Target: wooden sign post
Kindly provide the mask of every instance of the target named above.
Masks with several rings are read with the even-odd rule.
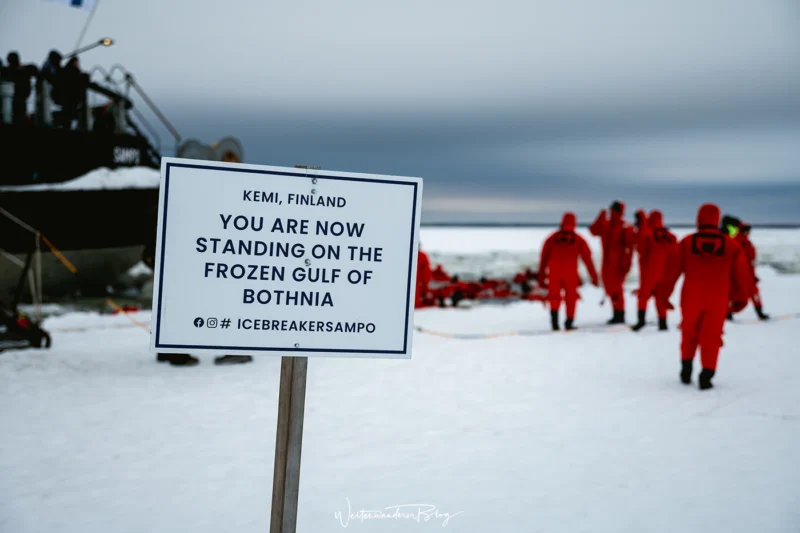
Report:
[[[291,357],[283,356],[281,362],[280,385],[277,424],[273,486],[270,533],[295,533],[296,528],[299,492],[299,486],[307,370],[308,357]]]

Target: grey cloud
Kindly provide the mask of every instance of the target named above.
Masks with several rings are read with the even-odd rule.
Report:
[[[588,218],[617,196],[638,204],[656,204],[683,221],[692,221],[699,198],[717,200],[757,221],[797,221],[800,191],[800,46],[800,8],[792,1],[733,2],[718,0],[541,2],[456,0],[395,2],[302,0],[279,3],[244,0],[226,5],[211,0],[100,3],[88,38],[111,35],[119,42],[114,48],[89,52],[83,64],[119,62],[130,68],[184,135],[210,142],[228,134],[242,138],[249,162],[278,165],[313,164],[329,169],[422,176],[426,181],[426,220],[552,221],[567,207]],[[51,46],[69,51],[86,15],[67,7],[27,0],[0,2],[0,48],[18,48],[26,59],[42,60]]]

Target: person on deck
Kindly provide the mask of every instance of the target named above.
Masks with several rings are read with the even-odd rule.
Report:
[[[578,270],[578,262],[579,258],[583,261],[595,286],[599,285],[597,273],[593,264],[589,247],[585,240],[575,232],[577,220],[573,213],[568,212],[563,215],[561,226],[558,231],[549,236],[543,245],[538,273],[538,282],[540,286],[547,286],[551,315],[551,326],[554,331],[559,330],[559,309],[563,298],[566,305],[566,320],[564,326],[566,330],[576,329],[574,323],[577,301],[579,299],[578,288],[581,283]]]
[[[634,232],[632,227],[623,220],[625,205],[620,201],[616,201],[611,204],[609,216],[603,209],[589,228],[591,234],[600,238],[602,245],[602,258],[601,275],[605,291],[612,303],[613,311],[613,317],[607,324],[623,324],[625,320],[625,305],[623,285],[632,263],[632,253],[634,245]]]
[[[38,68],[34,65],[22,65],[18,52],[10,52],[7,56],[7,61],[8,65],[3,69],[3,76],[13,83],[14,89],[12,101],[12,113],[11,120],[13,124],[18,125],[24,124],[28,121],[27,110],[27,102],[31,92],[31,80],[38,75]]]
[[[646,311],[649,300],[654,294],[657,286],[663,277],[667,261],[677,246],[677,237],[664,226],[662,212],[653,209],[648,218],[648,228],[643,240],[637,243],[640,265],[640,287],[638,293],[638,323],[631,328],[636,332],[645,327]],[[656,306],[658,317],[659,330],[667,331],[667,308],[663,306],[661,301],[656,299]]]
[[[40,70],[40,75],[37,80],[37,89],[41,90],[45,81],[51,87],[50,97],[53,103],[59,105],[63,105],[63,93],[61,81],[62,64],[62,55],[56,50],[51,50],[48,55]]]
[[[715,375],[729,301],[729,295],[733,295],[733,312],[740,312],[747,304],[752,282],[745,255],[739,243],[719,229],[720,219],[720,210],[715,204],[704,204],[699,209],[697,217],[698,231],[683,238],[671,254],[666,267],[664,278],[657,288],[657,297],[665,308],[672,308],[669,299],[680,276],[684,276],[680,302],[682,316],[680,353],[681,357],[680,379],[685,384],[691,384],[693,360],[699,346],[702,366],[699,378],[699,389],[704,390],[712,388],[711,378]]]
[[[65,128],[70,129],[73,121],[78,121],[78,129],[86,130],[86,97],[89,80],[87,74],[81,71],[78,56],[73,56],[68,58],[66,65],[62,68],[59,74],[59,80],[62,102],[61,100],[62,109],[59,117],[58,124]]]
[[[742,247],[750,268],[751,275],[753,279],[752,292],[750,298],[756,311],[757,315],[760,320],[768,320],[770,316],[763,312],[762,302],[758,285],[759,280],[755,271],[757,251],[755,247],[749,239],[751,229],[751,225],[743,221],[739,226],[739,231],[736,238]]]

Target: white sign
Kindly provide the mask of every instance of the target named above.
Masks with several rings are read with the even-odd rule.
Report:
[[[162,158],[150,350],[165,353],[201,353],[410,358],[411,352],[418,241],[423,184],[420,178],[385,176]]]

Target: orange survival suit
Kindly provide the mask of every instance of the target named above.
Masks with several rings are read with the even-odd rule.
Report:
[[[699,345],[702,367],[699,380],[700,389],[712,388],[711,379],[715,374],[728,306],[729,295],[733,295],[733,312],[739,312],[746,306],[752,285],[752,281],[745,255],[739,243],[719,230],[720,210],[715,204],[703,204],[698,211],[697,222],[698,231],[683,238],[669,258],[663,280],[657,290],[657,296],[665,307],[671,308],[668,300],[680,275],[684,276],[680,302],[682,316],[681,333],[681,382],[690,384],[694,357]]]
[[[646,310],[649,299],[655,295],[656,288],[663,277],[667,261],[677,246],[677,237],[663,225],[663,214],[657,210],[653,210],[649,215],[646,232],[641,240],[637,244],[640,266],[640,287],[638,293],[638,323],[631,328],[637,332],[645,326]],[[659,330],[667,330],[667,310],[663,301],[656,299],[656,306],[659,324]]]
[[[646,247],[650,228],[647,214],[644,210],[638,209],[635,214],[634,232],[635,236],[634,242],[637,253],[640,276],[640,286],[641,284],[641,277],[642,273],[645,269],[645,263],[646,253],[643,253]]]
[[[420,249],[418,252],[418,257],[416,283],[415,308],[426,307],[424,306],[430,305],[426,302],[428,289],[432,276],[430,261],[428,255]]]
[[[605,291],[612,303],[614,314],[608,324],[619,324],[624,323],[625,305],[623,289],[623,283],[630,269],[635,238],[633,228],[623,220],[625,204],[616,200],[611,206],[609,216],[607,216],[605,210],[601,211],[598,216],[589,228],[592,235],[600,237],[602,245],[602,260],[601,275]]]
[[[450,282],[451,277],[443,268],[440,263],[432,272],[431,280],[435,282]]]
[[[542,248],[538,276],[538,282],[540,286],[547,286],[551,312],[552,330],[559,330],[559,310],[563,296],[566,306],[566,313],[565,330],[575,329],[574,321],[577,302],[579,298],[578,287],[581,283],[578,270],[578,262],[579,258],[584,262],[594,285],[598,286],[598,276],[592,261],[590,250],[585,240],[575,232],[576,222],[576,215],[568,212],[563,215],[562,222],[559,230],[548,237]]]
[[[762,302],[758,285],[759,279],[757,278],[755,270],[757,253],[755,247],[750,240],[749,236],[751,229],[751,225],[744,222],[739,225],[739,232],[736,237],[742,248],[749,265],[753,282],[750,298],[753,304],[759,319],[764,320],[769,319],[769,316],[763,312]]]

